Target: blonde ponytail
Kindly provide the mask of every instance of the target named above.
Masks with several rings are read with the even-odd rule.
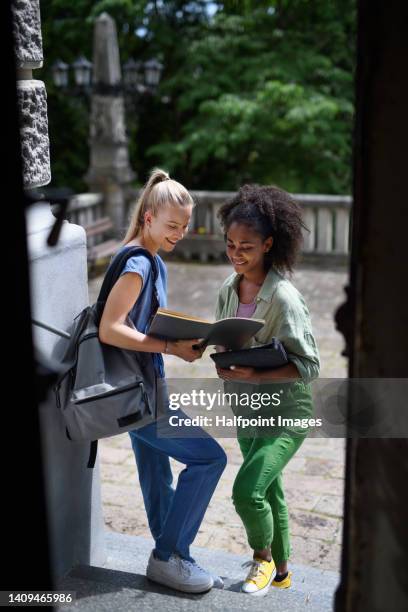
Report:
[[[140,233],[144,225],[144,216],[146,211],[150,210],[154,215],[162,208],[168,204],[182,206],[194,205],[194,201],[185,187],[178,182],[170,178],[169,174],[165,171],[159,168],[155,168],[151,172],[148,180],[141,192],[132,213],[129,226],[125,236],[122,242],[122,246],[137,237]]]

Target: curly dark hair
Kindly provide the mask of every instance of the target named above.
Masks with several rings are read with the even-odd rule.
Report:
[[[272,266],[281,273],[292,272],[301,249],[303,237],[302,229],[308,230],[303,221],[300,205],[285,191],[275,186],[262,186],[254,184],[245,184],[239,190],[235,197],[221,206],[217,214],[226,238],[226,233],[233,222],[245,224],[261,235],[264,241],[272,235],[274,244],[265,256],[265,270]]]

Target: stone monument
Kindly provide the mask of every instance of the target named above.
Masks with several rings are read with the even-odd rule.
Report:
[[[90,133],[90,166],[84,178],[91,192],[100,192],[104,194],[105,214],[110,217],[114,225],[115,237],[120,238],[124,232],[126,221],[126,187],[136,177],[130,166],[125,125],[125,107],[121,86],[122,80],[116,26],[114,21],[107,13],[103,13],[95,21],[93,49],[93,90],[91,106]]]

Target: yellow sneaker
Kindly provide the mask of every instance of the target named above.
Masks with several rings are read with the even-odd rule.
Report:
[[[248,575],[242,585],[241,591],[245,593],[257,596],[264,596],[268,591],[273,577],[273,573],[275,569],[275,564],[273,560],[269,562],[260,558],[256,558],[251,561],[243,565],[251,565]]]
[[[288,576],[287,574],[286,578],[281,581],[272,580],[272,586],[274,586],[278,588],[289,588],[291,585],[291,580],[292,572],[288,570]]]

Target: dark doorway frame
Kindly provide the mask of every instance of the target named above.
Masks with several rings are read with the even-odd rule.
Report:
[[[2,101],[3,127],[1,140],[3,151],[1,158],[5,168],[2,176],[3,198],[2,214],[3,296],[4,311],[2,340],[3,354],[2,365],[4,369],[2,373],[3,388],[1,461],[2,469],[2,562],[1,576],[2,590],[14,591],[29,590],[53,590],[49,548],[38,403],[41,396],[44,379],[35,358],[31,328],[30,288],[25,209],[28,202],[23,189],[19,120],[17,107],[16,68],[11,2],[0,2],[0,25],[4,47],[2,78]],[[12,331],[9,345],[5,338],[6,330]],[[6,243],[5,236],[12,236],[10,244]]]
[[[353,225],[348,300],[337,313],[336,320],[346,339],[350,378],[408,378],[408,203],[406,178],[408,174],[408,118],[408,3],[398,0],[360,0],[358,4],[356,102],[354,145]],[[335,596],[335,612],[385,611],[404,612],[408,609],[408,439],[352,439],[347,440],[341,581]],[[349,410],[357,409],[350,397]]]

